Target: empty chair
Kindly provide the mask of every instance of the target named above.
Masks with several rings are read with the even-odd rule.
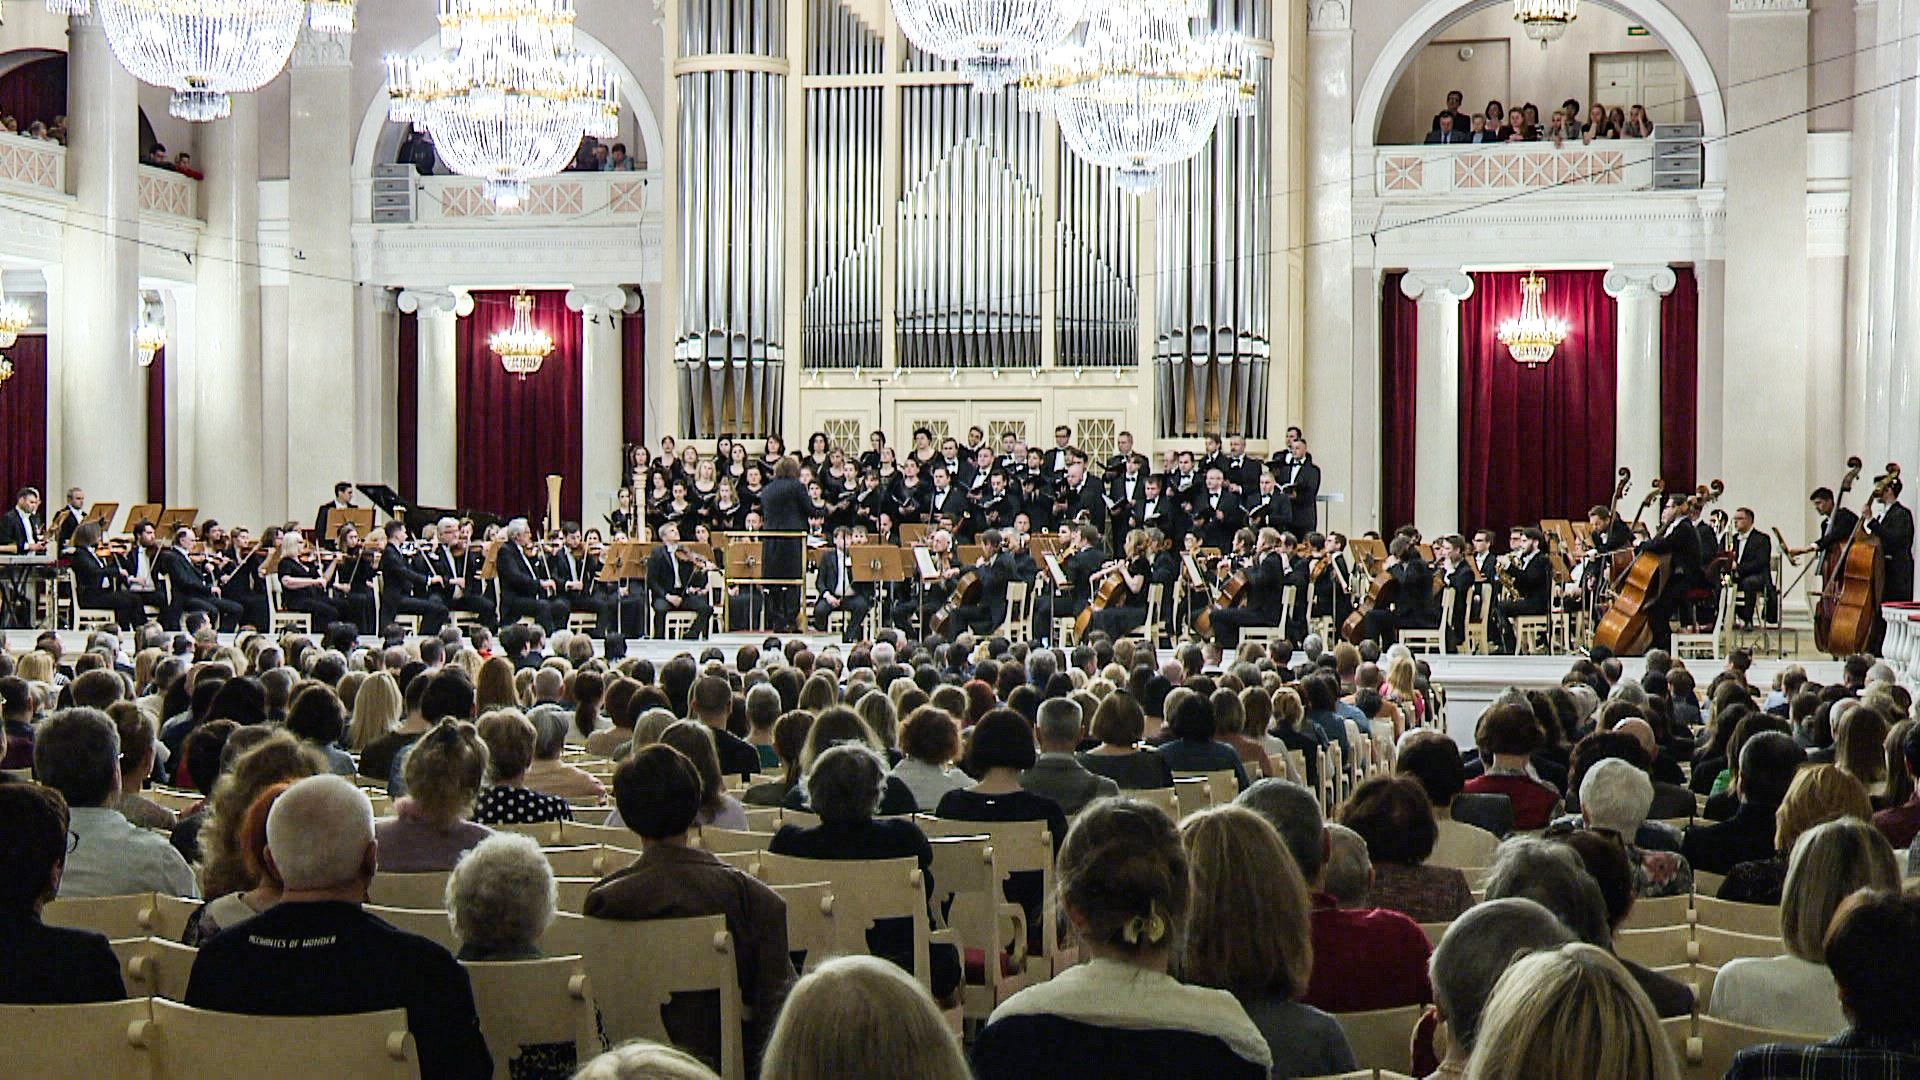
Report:
[[[419,1075],[419,1063],[404,1008],[339,1016],[273,1017],[205,1011],[156,998],[150,1000],[153,1018],[148,1037],[159,1075],[166,1077],[271,1076],[278,1080],[319,1080],[349,1076],[359,1080],[411,1080]]]
[[[536,960],[463,963],[470,979],[482,1030],[492,1056],[495,1080],[508,1080],[525,1070],[570,1071],[591,1058],[600,1048],[595,1006],[581,961],[571,956]]]

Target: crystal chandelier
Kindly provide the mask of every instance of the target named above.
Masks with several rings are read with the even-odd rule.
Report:
[[[348,32],[353,28],[356,0],[225,0],[47,0],[48,9],[56,14],[86,15],[95,5],[112,50],[122,66],[142,81],[173,90],[168,112],[187,121],[205,122],[231,115],[231,93],[254,91],[267,83],[284,68],[295,44],[303,16],[309,14],[313,29],[324,32]]]
[[[4,294],[4,290],[0,288],[0,349],[13,347],[20,333],[28,328],[32,321],[31,313],[27,306],[16,301],[8,300]]]
[[[896,18],[905,35],[922,50],[955,62],[977,91],[995,93],[1017,77],[1021,65],[1062,44],[1082,18],[1089,0],[892,0]]]
[[[432,56],[389,56],[386,61],[391,120],[430,134],[438,155],[455,173],[484,179],[486,197],[499,209],[519,207],[530,179],[554,175],[571,163],[583,136],[610,138],[617,134],[619,110],[616,80],[599,58],[573,51],[574,0],[440,0],[441,54]]]
[[[1548,318],[1543,311],[1542,299],[1546,281],[1536,273],[1530,272],[1522,279],[1523,303],[1519,318],[1504,321],[1497,332],[1498,340],[1507,347],[1513,360],[1529,367],[1547,363],[1567,335],[1567,324],[1562,320]]]
[[[14,369],[13,365],[9,359],[3,355],[0,355],[0,384],[2,384],[11,378],[14,373]]]
[[[160,350],[165,348],[167,341],[167,334],[163,326],[144,320],[137,329],[135,342],[140,366],[144,368],[151,366]]]
[[[1568,26],[1577,16],[1578,0],[1514,0],[1514,18],[1521,23],[1528,38],[1539,42],[1544,50],[1548,43],[1562,37]]]
[[[1236,35],[1214,34],[1195,40],[1189,20],[1204,13],[1204,0],[1109,0],[1090,19],[1082,43],[1055,48],[1021,79],[1024,105],[1054,114],[1069,148],[1090,163],[1116,170],[1119,185],[1137,195],[1159,184],[1164,167],[1189,159],[1200,151],[1223,118],[1251,111],[1254,101],[1253,61],[1244,41]]]
[[[487,344],[498,356],[505,370],[523,380],[529,374],[538,373],[545,359],[556,349],[551,334],[533,324],[534,297],[522,291],[513,298],[513,319],[509,326],[492,334]]]

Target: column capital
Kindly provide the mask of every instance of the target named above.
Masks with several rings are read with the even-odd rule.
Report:
[[[418,289],[408,288],[402,290],[396,299],[396,307],[403,313],[416,313],[422,315],[444,315],[463,316],[472,313],[474,302],[471,294],[462,290],[444,289]]]
[[[1465,300],[1473,294],[1475,286],[1471,277],[1457,269],[1410,269],[1402,276],[1400,287],[1404,295],[1417,301],[1457,302]]]
[[[1603,280],[1603,288],[1606,293],[1617,300],[1629,297],[1663,296],[1671,292],[1677,282],[1677,277],[1669,266],[1656,265],[1616,265],[1605,273]]]
[[[316,31],[304,24],[299,33],[289,66],[295,69],[352,68],[351,34]]]
[[[1352,29],[1351,9],[1353,0],[1316,0],[1307,5],[1307,30],[1312,31],[1348,31]]]
[[[1729,11],[1732,15],[1753,14],[1798,13],[1805,14],[1808,9],[1807,0],[1730,0]]]
[[[577,287],[568,291],[565,301],[569,310],[589,315],[608,313],[629,314],[638,309],[638,294],[624,286],[602,286]]]

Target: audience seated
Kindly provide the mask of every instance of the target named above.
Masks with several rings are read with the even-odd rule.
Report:
[[[1277,830],[1311,891],[1314,965],[1302,1002],[1329,1012],[1362,1011],[1428,1003],[1432,997],[1426,970],[1431,944],[1417,923],[1400,912],[1381,909],[1344,909],[1324,890],[1329,843],[1317,799],[1306,787],[1287,781],[1267,778],[1244,791],[1236,802],[1264,817]]]
[[[1051,799],[1065,815],[1073,816],[1097,798],[1118,796],[1119,786],[1113,779],[1090,772],[1074,755],[1084,736],[1082,707],[1071,699],[1049,699],[1041,704],[1035,729],[1040,752],[1032,765],[1021,774],[1019,782],[1028,792]]]
[[[1488,830],[1452,819],[1451,806],[1464,789],[1465,773],[1457,747],[1450,737],[1429,728],[1411,731],[1401,740],[1394,770],[1418,781],[1429,799],[1436,830],[1435,843],[1427,861],[1438,867],[1481,867],[1490,863],[1500,839]]]
[[[1772,858],[1776,849],[1776,811],[1807,754],[1786,734],[1768,731],[1752,736],[1739,751],[1740,777],[1734,788],[1739,802],[1737,811],[1726,821],[1688,827],[1684,836],[1682,851],[1694,871],[1726,875],[1739,863]]]
[[[1095,711],[1090,727],[1090,736],[1099,742],[1094,748],[1075,754],[1080,764],[1094,774],[1111,779],[1123,790],[1166,788],[1173,786],[1172,767],[1159,752],[1142,744],[1146,734],[1146,715],[1137,697],[1123,689],[1116,689],[1103,700]]]
[[[60,890],[68,849],[70,813],[59,791],[36,783],[0,783],[0,860],[0,1005],[56,1005],[118,1000],[126,996],[118,960],[105,937],[98,933],[46,925],[41,918],[42,909]]]
[[[1643,770],[1621,758],[1604,758],[1585,770],[1580,787],[1580,815],[1587,827],[1607,833],[1620,841],[1632,869],[1634,895],[1643,898],[1691,894],[1693,887],[1692,870],[1684,857],[1673,852],[1642,849],[1635,841],[1646,822],[1646,815],[1653,797],[1653,783]]]
[[[755,1017],[745,1032],[751,1057],[761,1044],[795,973],[788,949],[785,902],[753,877],[690,844],[703,801],[704,781],[690,759],[670,745],[658,743],[639,749],[616,770],[612,785],[623,823],[640,837],[642,855],[629,866],[602,879],[588,892],[583,910],[587,917],[630,921],[724,915],[733,940],[742,998]],[[663,1017],[675,1042],[717,1063],[721,1044],[716,1003],[690,996],[690,1001],[677,999],[663,1008]]]
[[[1744,1025],[1828,1036],[1839,1035],[1847,1025],[1826,961],[1825,938],[1836,910],[1846,898],[1861,889],[1899,890],[1899,867],[1884,837],[1858,817],[1849,816],[1819,824],[1799,834],[1794,842],[1780,909],[1781,933],[1787,952],[1778,957],[1734,959],[1723,967],[1715,980],[1708,1011],[1713,1016]]]
[[[312,683],[302,688],[292,699],[285,721],[286,730],[325,757],[329,771],[337,775],[351,777],[355,774],[356,764],[351,756],[337,745],[345,732],[348,716],[335,689],[324,684]]]
[[[1545,743],[1545,735],[1533,711],[1524,704],[1497,704],[1480,719],[1477,739],[1482,761],[1487,763],[1483,773],[1466,782],[1465,789],[1469,793],[1506,795],[1513,804],[1513,824],[1516,829],[1526,830],[1542,828],[1549,822],[1559,801],[1559,791],[1536,775],[1528,759]]]
[[[1782,900],[1783,885],[1789,869],[1789,855],[1800,835],[1819,823],[1849,817],[1865,821],[1872,817],[1872,804],[1866,788],[1854,776],[1832,765],[1811,765],[1797,771],[1776,813],[1775,854],[1770,858],[1739,863],[1730,870],[1717,893],[1719,899],[1750,903],[1778,905]]]
[[[197,947],[223,930],[247,920],[278,903],[284,892],[284,883],[266,857],[266,821],[277,798],[298,779],[315,773],[309,769],[262,788],[232,826],[217,822],[218,832],[231,834],[231,839],[223,839],[221,844],[237,846],[237,856],[222,855],[223,862],[230,859],[237,863],[230,872],[209,866],[202,868],[203,886],[211,873],[230,878],[234,872],[245,875],[245,886],[217,895],[192,913],[183,932],[183,943]]]
[[[745,831],[748,826],[744,805],[726,791],[717,755],[713,729],[696,721],[678,721],[668,726],[662,733],[659,741],[680,751],[691,762],[702,779],[702,796],[697,825]],[[609,824],[618,824],[610,818]]]
[[[447,883],[444,906],[461,947],[456,958],[462,961],[508,961],[536,959],[543,955],[537,943],[552,922],[558,906],[557,886],[549,863],[534,838],[509,833],[492,835],[461,855]]]
[[[1474,1080],[1537,1080],[1544,1077],[1581,1077],[1590,1080],[1680,1080],[1679,1063],[1645,993],[1621,964],[1603,949],[1578,942],[1531,954],[1512,963],[1500,977],[1484,1010],[1467,1075]]]
[[[104,712],[88,708],[75,708],[57,712],[38,728],[34,749],[34,772],[39,781],[61,793],[67,805],[71,838],[59,886],[61,897],[98,897],[150,891],[189,898],[200,895],[192,870],[165,838],[132,824],[114,808],[122,792],[118,730]]]
[[[573,1075],[572,1080],[718,1080],[717,1073],[694,1057],[673,1047],[643,1039],[632,1039],[598,1055]]]
[[[214,1011],[275,1016],[322,1016],[404,1007],[417,1048],[422,1078],[470,1079],[491,1074],[491,1059],[481,1034],[467,975],[444,947],[398,930],[362,910],[361,904],[375,872],[375,826],[367,797],[344,778],[324,774],[301,780],[280,795],[267,819],[267,857],[286,885],[281,901],[248,922],[248,932],[216,935],[201,947],[189,980],[185,1004]],[[325,1047],[314,1047],[315,1056],[324,1061]]]
[[[763,807],[780,807],[790,793],[799,787],[801,778],[801,761],[813,722],[812,713],[795,710],[781,714],[773,728],[774,747],[783,769],[778,779],[758,783],[746,789],[741,798],[744,805]]]
[[[899,747],[904,756],[891,769],[890,776],[898,780],[912,792],[919,810],[932,813],[945,794],[968,786],[969,778],[953,766],[961,751],[959,730],[954,718],[944,710],[931,706],[925,706],[915,711],[900,729]]]
[[[1516,896],[1534,900],[1554,913],[1580,941],[1612,952],[1616,911],[1622,920],[1631,904],[1631,876],[1621,852],[1612,910],[1602,886],[1588,869],[1581,852],[1565,844],[1528,837],[1515,837],[1504,842],[1487,874],[1485,897],[1490,900]],[[1651,999],[1659,1017],[1686,1015],[1694,1009],[1693,993],[1682,982],[1629,961],[1620,962]]]
[[[974,1074],[981,1080],[1036,1077],[1087,1078],[1127,1075],[1264,1078],[1273,1063],[1265,1037],[1233,995],[1223,990],[1181,984],[1168,971],[1187,920],[1191,888],[1187,858],[1173,823],[1156,806],[1122,797],[1095,802],[1077,819],[1062,848],[1058,864],[1059,902],[1064,919],[1088,959],[1040,984],[1023,989],[996,1008],[973,1046]]]
[[[116,807],[130,822],[142,828],[170,832],[177,823],[177,814],[142,795],[142,791],[155,772],[158,749],[157,728],[151,716],[131,701],[115,701],[103,708],[113,722],[120,740],[121,787]]]
[[[1418,781],[1406,776],[1375,776],[1356,788],[1341,811],[1340,822],[1364,838],[1374,874],[1368,897],[1373,906],[1403,912],[1418,923],[1451,921],[1473,903],[1470,887],[1461,869],[1426,864],[1438,834],[1427,791]]]
[[[533,707],[527,714],[536,731],[534,758],[523,779],[524,786],[530,790],[567,799],[598,800],[605,795],[605,786],[592,775],[577,767],[561,760],[573,717],[557,704]]]
[[[1427,1080],[1444,1080],[1464,1076],[1480,1032],[1485,1009],[1503,972],[1518,958],[1532,952],[1555,949],[1575,941],[1572,935],[1550,912],[1536,902],[1521,897],[1486,901],[1469,910],[1449,926],[1430,959],[1430,973],[1435,1000],[1430,1019],[1445,1024],[1447,1052]]]
[[[760,1080],[837,1080],[852,1077],[911,1077],[917,1080],[969,1080],[971,1074],[959,1042],[922,984],[896,966],[873,957],[855,956],[832,959],[795,983],[767,1045]]]
[[[1276,1076],[1311,1076],[1344,1072],[1358,1067],[1343,1030],[1331,1016],[1296,1000],[1305,992],[1313,968],[1311,901],[1304,879],[1274,828],[1261,815],[1231,804],[1187,817],[1180,829],[1190,862],[1193,897],[1176,971],[1185,983],[1231,991],[1266,1038]]]
[[[799,782],[789,790],[781,805],[791,809],[807,810],[811,808],[810,787],[813,764],[829,749],[841,743],[851,742],[866,746],[885,761],[883,747],[878,738],[854,710],[845,706],[832,706],[818,713],[809,727],[800,760],[802,774]],[[918,799],[900,778],[883,775],[883,797],[877,813],[889,816],[910,814],[918,811]]]
[[[442,720],[419,739],[405,759],[410,795],[394,803],[394,816],[382,819],[376,827],[381,871],[389,873],[408,873],[452,870],[461,853],[492,834],[489,828],[468,820],[480,795],[489,755],[473,724],[464,721]]]

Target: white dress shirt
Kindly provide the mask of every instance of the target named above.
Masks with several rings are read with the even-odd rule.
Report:
[[[100,807],[75,807],[70,810],[70,847],[59,891],[61,898],[114,896],[153,891],[171,896],[196,898],[200,895],[194,872],[165,836],[134,826],[118,810]]]

